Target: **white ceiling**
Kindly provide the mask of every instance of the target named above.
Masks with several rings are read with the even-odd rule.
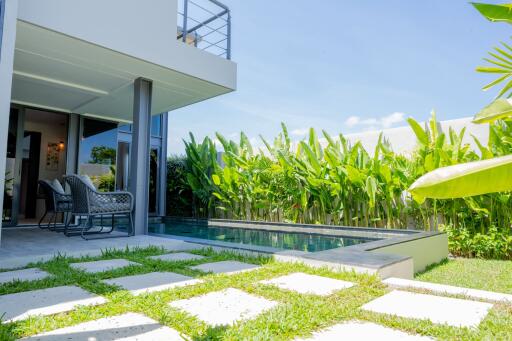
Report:
[[[133,107],[133,81],[140,76],[153,80],[153,92],[152,113],[156,114],[175,109],[229,92],[230,89],[160,66],[95,45],[18,20],[12,95],[12,101],[15,103],[66,112],[92,115],[122,121],[131,121]]]

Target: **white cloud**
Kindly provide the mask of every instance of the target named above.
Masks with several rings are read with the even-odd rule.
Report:
[[[381,123],[384,128],[388,128],[398,123],[400,123],[404,121],[405,114],[401,112],[396,112],[384,117],[381,119]]]
[[[360,117],[358,116],[349,116],[345,122],[345,126],[346,125],[351,128],[359,124],[360,122]]]
[[[291,135],[296,136],[304,136],[308,134],[309,130],[308,128],[301,128],[299,129],[295,129],[291,131]]]
[[[359,126],[364,130],[376,130],[390,128],[396,124],[400,123],[404,121],[405,114],[401,112],[395,112],[385,116],[378,118],[362,118],[358,116],[352,116],[348,117],[345,121],[345,125],[349,128],[353,128]]]

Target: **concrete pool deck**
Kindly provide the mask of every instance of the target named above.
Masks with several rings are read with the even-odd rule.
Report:
[[[317,225],[303,225],[271,223],[258,223],[216,220],[207,221],[185,220],[189,222],[219,226],[294,233],[320,234],[334,236],[346,236],[377,239],[382,239],[360,244],[315,252],[279,249],[270,247],[226,242],[186,237],[157,234],[120,238],[93,240],[86,241],[78,237],[67,237],[61,234],[35,228],[22,228],[4,229],[0,246],[0,269],[10,269],[23,267],[32,262],[47,261],[59,254],[73,257],[90,256],[100,256],[103,250],[156,246],[175,252],[211,247],[215,249],[225,249],[248,254],[263,254],[273,256],[276,260],[288,262],[301,262],[314,267],[327,267],[334,270],[344,270],[377,274],[383,278],[394,277],[411,279],[417,271],[421,271],[427,266],[445,259],[448,255],[447,238],[445,234],[437,232],[426,232],[406,230],[389,230],[385,229],[340,227]]]

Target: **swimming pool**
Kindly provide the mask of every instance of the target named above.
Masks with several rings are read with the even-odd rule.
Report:
[[[277,231],[272,231],[261,229],[256,229],[195,224],[188,223],[167,222],[160,224],[154,224],[150,226],[150,233],[155,233],[176,236],[209,240],[249,245],[254,245],[281,249],[296,250],[310,252],[322,251],[341,247],[345,247],[378,240],[378,238],[367,238],[348,236],[333,236],[310,233],[304,233]]]

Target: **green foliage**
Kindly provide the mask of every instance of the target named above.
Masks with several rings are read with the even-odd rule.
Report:
[[[167,196],[166,200],[167,210],[167,214],[171,216],[192,216],[193,193],[191,188],[188,184],[186,179],[187,177],[187,161],[186,157],[174,156],[167,159]]]
[[[448,200],[427,200],[420,205],[403,193],[417,178],[434,169],[512,153],[512,126],[511,122],[498,121],[491,126],[491,137],[488,144],[484,145],[475,139],[480,148],[481,157],[464,142],[465,128],[459,132],[451,130],[447,134],[441,133],[434,112],[431,119],[424,127],[412,119],[408,120],[418,139],[418,147],[412,155],[406,156],[395,153],[387,141],[381,136],[375,149],[370,152],[364,149],[360,143],[351,144],[341,135],[334,137],[324,132],[320,138],[312,128],[307,139],[293,144],[284,125],[280,134],[271,142],[264,140],[265,150],[255,150],[243,132],[238,142],[230,141],[218,133],[219,147],[208,137],[198,144],[191,134],[191,142],[186,142],[187,157],[179,173],[179,179],[169,183],[169,190],[178,193],[191,193],[189,212],[192,216],[218,218],[373,227],[435,229],[438,223],[463,226],[471,231],[485,234],[489,226],[510,227],[512,220],[510,193],[487,194],[471,198]]]
[[[445,228],[449,238],[449,247],[452,254],[456,256],[484,258],[491,259],[512,259],[512,236],[510,233],[510,229],[499,229],[493,226],[486,233],[474,232],[466,228],[453,228],[451,225]]]
[[[97,182],[98,186],[97,187],[99,191],[106,192],[111,192],[115,190],[115,173],[111,172],[99,176],[92,180]]]
[[[91,159],[88,163],[97,164],[101,164],[114,165],[116,162],[116,149],[114,148],[109,147],[105,146],[94,146],[91,150]]]

